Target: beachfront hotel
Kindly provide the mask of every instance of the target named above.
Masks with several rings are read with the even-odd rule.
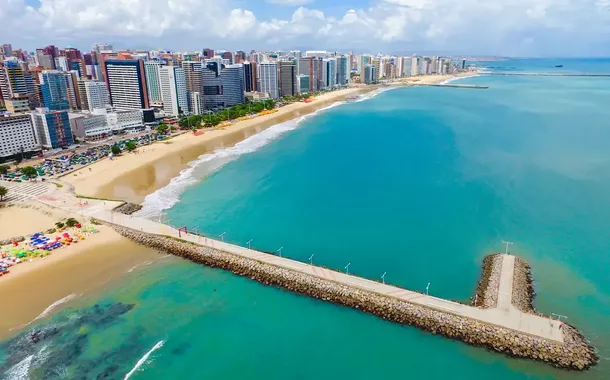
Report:
[[[25,159],[32,156],[34,152],[40,151],[40,145],[37,143],[31,118],[29,114],[22,114],[10,116],[0,116],[0,162],[8,161],[16,159],[21,159],[23,154]]]
[[[65,148],[74,144],[73,134],[71,128],[67,111],[52,111],[46,108],[38,108],[36,111],[31,113],[32,122],[37,141],[43,148],[50,149]]]
[[[167,115],[177,116],[188,112],[189,108],[187,94],[184,71],[183,68],[174,66],[163,66],[159,68],[160,86],[163,104],[164,113]]]
[[[275,99],[279,97],[278,78],[278,62],[261,62],[258,66],[259,92],[268,93],[271,98]]]
[[[139,59],[131,60],[108,59],[104,62],[106,83],[109,89],[110,98],[112,105],[118,109],[129,109],[136,110],[149,108],[149,104],[144,65],[143,61]]]

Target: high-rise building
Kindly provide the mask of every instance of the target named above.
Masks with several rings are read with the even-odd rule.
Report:
[[[103,51],[112,51],[113,49],[112,45],[105,43],[96,43],[92,45],[92,50],[98,53],[102,52]]]
[[[379,57],[375,59],[374,58],[371,65],[374,67],[374,77],[373,82],[378,82],[381,75],[380,71],[381,69],[381,61]]]
[[[419,71],[419,58],[415,56],[411,58],[411,76],[415,76],[418,75]]]
[[[183,68],[175,66],[164,66],[159,69],[160,86],[163,104],[163,108],[166,115],[177,116],[188,112],[189,106],[187,95],[185,76]]]
[[[279,67],[280,95],[282,97],[289,96],[293,96],[298,93],[297,70],[296,63],[292,61],[279,61]]]
[[[40,151],[40,147],[36,140],[31,117],[29,114],[20,114],[22,115],[0,116],[0,162],[15,159],[19,159],[30,158],[33,154],[33,152]]]
[[[105,76],[109,91],[110,99],[113,106],[120,110],[136,110],[149,108],[149,104],[144,65],[143,60],[120,60],[110,59],[105,61]]]
[[[245,52],[240,50],[240,51],[235,52],[234,57],[234,62],[237,64],[244,63],[246,60],[246,54]]]
[[[268,93],[271,98],[279,98],[278,73],[278,62],[261,62],[258,66],[258,87],[260,92]]]
[[[233,54],[230,52],[223,52],[221,55],[222,59],[229,61],[226,63],[228,64],[233,64],[234,62],[233,58]]]
[[[12,45],[10,44],[1,44],[0,47],[0,55],[4,56],[5,58],[7,57],[11,57],[13,54]]]
[[[215,53],[213,49],[205,48],[202,51],[202,55],[204,59],[209,59],[214,57],[215,55]]]
[[[311,92],[310,91],[310,79],[308,75],[303,75],[299,74],[297,77],[298,85],[298,92],[302,94]]]
[[[58,70],[66,72],[70,70],[69,65],[69,61],[67,57],[63,56],[60,56],[55,58],[55,68]]]
[[[323,63],[322,58],[314,57],[303,57],[299,59],[299,65],[298,69],[300,75],[305,75],[309,76],[310,86],[309,92],[314,92],[319,90],[321,86],[322,77],[322,69]]]
[[[243,65],[244,69],[245,83],[245,92],[252,92],[257,91],[257,63],[253,62],[246,61]]]
[[[68,90],[68,83],[64,74],[64,73],[58,70],[45,70],[40,73],[40,80],[42,95],[42,100],[45,107],[52,111],[61,111],[70,109],[70,104]]]
[[[85,94],[84,98],[86,101],[86,107],[91,111],[98,109],[105,108],[110,105],[110,101],[108,91],[105,82],[97,80],[88,80],[86,81],[80,81],[80,83],[83,83],[84,93]],[[85,109],[85,105],[83,103],[82,107]]]
[[[350,67],[349,64],[348,57],[344,56],[337,57],[337,85],[342,86],[346,86],[349,82]]]
[[[51,111],[46,108],[38,108],[36,111],[31,113],[32,121],[37,141],[43,148],[52,149],[68,147],[74,143],[73,136],[71,129],[67,111]]]
[[[323,59],[323,79],[324,87],[332,88],[337,86],[337,61],[335,58]]]
[[[56,69],[55,62],[55,58],[59,56],[57,48],[52,45],[46,47],[41,49],[36,49],[36,54],[38,65],[43,67],[47,69]]]
[[[245,86],[244,72],[243,65],[228,65],[226,66],[220,65],[216,62],[211,62],[202,67],[203,97],[203,101],[206,110],[229,107],[234,105],[243,103],[245,100],[244,92]]]
[[[148,95],[150,103],[154,105],[160,105],[162,101],[162,97],[161,92],[159,78],[159,69],[166,64],[165,62],[159,59],[153,59],[145,62],[145,69]]]
[[[202,114],[203,106],[201,103],[202,79],[202,61],[182,61],[182,68],[184,72],[186,84],[186,88],[189,107],[188,111],[193,114]]]
[[[0,66],[0,91],[5,102],[6,101],[12,98],[31,98],[34,94],[34,82],[30,74],[26,72],[20,63],[16,60],[5,60],[2,66]]]
[[[67,91],[69,104],[71,110],[76,110],[81,109],[80,97],[78,91],[78,71],[71,71],[64,74],[64,78],[66,82]]]

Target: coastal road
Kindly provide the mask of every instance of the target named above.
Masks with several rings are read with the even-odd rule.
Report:
[[[500,283],[500,291],[505,297],[500,297],[497,308],[485,309],[470,306],[382,283],[286,258],[258,251],[193,234],[182,234],[179,238],[203,246],[208,247],[290,270],[300,272],[326,280],[395,298],[414,304],[478,321],[486,324],[498,326],[557,342],[563,342],[563,334],[560,328],[560,322],[555,320],[521,312],[512,305],[512,287],[514,271],[514,256],[503,255],[502,273]],[[179,237],[178,229],[161,223],[143,218],[123,214],[111,211],[121,202],[76,199],[63,191],[53,196],[46,196],[39,199],[41,203],[87,217],[91,217],[108,222],[152,234]]]

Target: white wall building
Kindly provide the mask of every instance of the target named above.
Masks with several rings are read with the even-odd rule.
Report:
[[[98,108],[104,108],[110,105],[110,101],[108,91],[105,82],[101,81],[92,80],[84,82],[85,94],[87,102],[88,109],[91,111]]]
[[[161,105],[162,101],[160,85],[159,78],[159,69],[166,64],[160,60],[149,60],[144,63],[147,82],[147,89],[150,103],[153,105]]]
[[[105,115],[108,127],[114,132],[120,132],[132,130],[140,130],[144,128],[143,119],[143,115],[141,110],[115,110],[109,111],[105,109],[96,109],[92,111],[92,115]]]
[[[105,60],[105,75],[108,85],[112,105],[118,109],[133,110],[148,109],[149,105],[146,81],[144,69],[144,65],[142,60]]]
[[[113,134],[112,128],[108,124],[106,115],[100,114],[101,115],[79,113],[81,114],[69,114],[70,124],[72,130],[77,137],[91,141],[98,140]]]
[[[277,62],[262,62],[258,64],[258,80],[259,82],[258,91],[268,93],[271,98],[279,98],[278,77],[278,66]]]
[[[185,74],[183,68],[175,66],[163,66],[159,68],[159,75],[161,95],[163,103],[163,108],[166,115],[177,116],[188,112],[189,108],[186,86]]]
[[[34,129],[32,124],[32,120],[29,114],[22,114],[24,115],[6,116],[0,116],[0,158],[6,157],[17,156],[22,152],[28,152],[38,150],[40,148],[36,141]]]

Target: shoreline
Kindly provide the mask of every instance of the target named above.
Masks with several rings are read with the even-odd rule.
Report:
[[[350,88],[331,92],[318,96],[312,103],[295,103],[282,107],[275,113],[237,122],[225,128],[206,130],[204,134],[196,136],[189,132],[175,137],[165,142],[158,142],[149,146],[138,148],[138,154],[125,154],[112,161],[104,160],[91,165],[88,170],[82,170],[63,177],[63,181],[73,186],[75,193],[80,196],[97,198],[114,199],[141,204],[145,197],[166,186],[185,169],[189,168],[188,164],[204,154],[208,154],[220,149],[226,149],[273,126],[314,113],[337,102],[345,101],[349,96],[361,95],[385,88],[407,87],[416,83],[438,83],[453,79],[474,76],[477,72],[453,75],[434,75],[415,77],[385,85],[376,85]]]
[[[95,226],[99,232],[87,235],[84,240],[52,251],[50,255],[43,257],[30,258],[9,268],[10,272],[0,277],[0,302],[2,306],[0,322],[0,339],[4,339],[19,332],[23,328],[36,320],[45,318],[62,309],[71,302],[98,293],[111,284],[115,284],[128,273],[130,268],[149,261],[153,262],[161,257],[156,251],[135,244],[106,226]],[[2,231],[1,239],[10,239],[16,236],[28,236],[37,231],[44,231],[53,227],[55,222],[70,217],[74,217],[89,225],[82,216],[30,202],[0,209],[0,220],[11,220],[11,225]],[[73,230],[68,228],[67,233],[74,234]]]

